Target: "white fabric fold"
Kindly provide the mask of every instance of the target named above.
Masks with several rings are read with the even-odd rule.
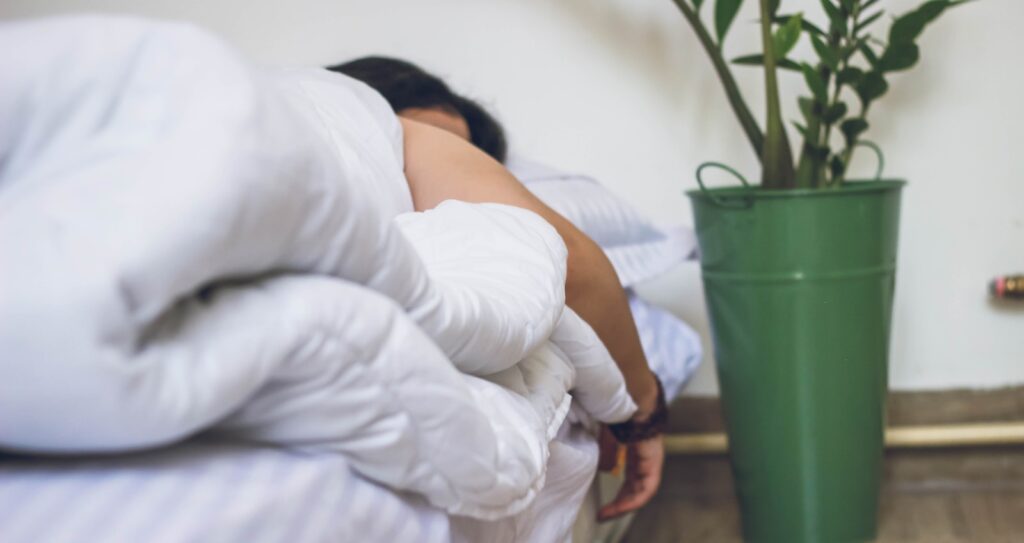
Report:
[[[431,212],[392,217],[408,209],[398,125],[380,97],[350,79],[316,70],[280,72],[253,67],[217,39],[194,27],[129,18],[75,17],[0,24],[0,119],[0,366],[0,448],[53,453],[116,452],[160,446],[202,431],[217,431],[294,448],[338,452],[360,473],[395,489],[417,492],[448,512],[492,520],[525,509],[544,484],[550,442],[566,415],[573,394],[591,416],[606,421],[624,420],[635,409],[610,358],[588,326],[564,308],[565,247],[553,229],[533,213],[504,206],[448,203]]]
[[[428,299],[410,311],[411,316],[432,336],[462,372],[479,375],[486,375],[510,368],[549,337],[563,309],[567,251],[557,232],[539,216],[523,209],[497,204],[472,204],[448,200],[433,210],[422,213],[409,213],[397,217],[396,222],[421,258],[432,281]]]

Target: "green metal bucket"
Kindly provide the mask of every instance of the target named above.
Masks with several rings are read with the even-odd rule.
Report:
[[[888,351],[902,181],[849,182],[839,189],[809,190],[769,190],[747,187],[695,190],[687,193],[691,200],[700,247],[705,294],[712,325],[717,368],[745,539],[752,542],[817,543],[867,541],[875,538],[883,445]]]

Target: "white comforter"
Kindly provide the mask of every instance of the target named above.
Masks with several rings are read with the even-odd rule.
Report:
[[[359,83],[321,71],[268,71],[251,66],[218,40],[192,27],[131,19],[82,17],[0,24],[0,346],[0,448],[57,453],[124,451],[168,444],[208,429],[270,443],[341,453],[357,472],[396,489],[415,491],[447,512],[491,520],[525,509],[543,484],[550,444],[574,397],[593,419],[611,422],[626,419],[634,409],[619,373],[594,332],[564,305],[565,248],[555,231],[539,217],[514,207],[447,202],[431,212],[411,214],[402,169],[400,128],[383,100]]]

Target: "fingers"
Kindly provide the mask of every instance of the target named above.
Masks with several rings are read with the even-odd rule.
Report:
[[[639,491],[640,489],[635,485],[627,481],[618,494],[614,501],[602,507],[598,513],[598,521],[604,521],[609,520],[626,514],[636,510],[643,506],[650,497],[644,498],[645,494]],[[649,495],[653,495],[652,491]]]
[[[618,461],[619,444],[605,425],[602,425],[598,440],[599,450],[599,460],[598,467],[599,471],[608,472],[616,468]]]
[[[629,451],[630,457],[625,481],[616,498],[610,503],[604,506],[598,513],[598,520],[603,521],[623,515],[638,509],[647,503],[654,495],[660,483],[664,453],[660,437],[654,439],[630,445]]]

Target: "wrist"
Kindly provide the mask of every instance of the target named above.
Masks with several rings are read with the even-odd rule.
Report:
[[[658,407],[659,390],[660,386],[653,372],[645,372],[645,377],[634,389],[632,396],[637,409],[631,419],[640,422],[646,421],[654,414]]]
[[[638,412],[630,419],[622,423],[612,424],[607,427],[620,443],[631,443],[648,440],[662,434],[666,431],[668,422],[668,412],[666,399],[659,381],[654,376],[653,380],[655,388],[655,400],[653,409],[648,413]]]

